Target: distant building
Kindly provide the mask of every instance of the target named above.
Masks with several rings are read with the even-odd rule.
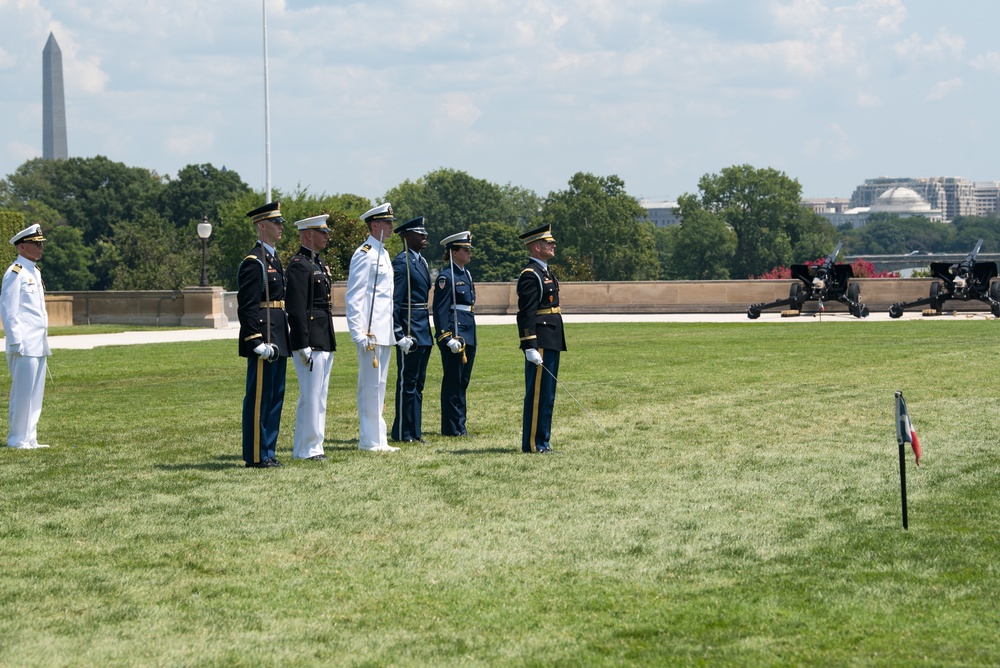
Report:
[[[647,211],[647,219],[657,227],[664,227],[672,225],[680,224],[681,220],[677,214],[679,207],[677,202],[661,201],[653,201],[645,199],[640,199],[639,204]]]
[[[935,222],[943,222],[943,213],[939,208],[935,208],[913,189],[906,187],[896,186],[885,189],[866,206],[854,206],[855,199],[847,200],[838,198],[802,200],[802,205],[825,218],[838,227],[848,224],[855,228],[864,226],[873,213],[886,213],[906,217],[920,216]]]
[[[850,200],[852,207],[871,207],[883,193],[894,188],[904,187],[918,194],[931,208],[941,210],[943,222],[950,222],[959,216],[986,215],[991,212],[977,214],[976,184],[967,179],[959,177],[903,177],[899,178],[880,177],[866,180],[856,188]]]
[[[55,39],[54,34],[50,33],[48,40],[43,50],[43,159],[68,159],[66,112],[61,51]]]

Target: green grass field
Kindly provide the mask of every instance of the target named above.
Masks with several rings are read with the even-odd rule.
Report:
[[[483,327],[469,401],[472,439],[448,440],[438,434],[440,362],[435,351],[425,392],[425,444],[387,455],[356,451],[356,358],[342,333],[328,405],[327,463],[291,462],[296,387],[291,364],[279,450],[282,469],[244,470],[239,451],[244,368],[233,341],[55,351],[39,433],[49,450],[19,451],[1,448],[0,666],[593,665],[712,665],[991,666],[1000,663],[998,464],[998,321],[905,322],[571,325],[559,378],[611,434],[606,438],[563,390],[557,397],[553,444],[561,455],[530,456],[519,454],[523,362],[511,327]],[[909,532],[901,528],[892,395],[903,389],[925,452],[919,470],[908,453]],[[5,406],[10,379],[2,379],[0,397]]]

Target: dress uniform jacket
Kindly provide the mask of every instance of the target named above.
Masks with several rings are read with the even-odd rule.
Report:
[[[238,316],[240,323],[239,354],[247,359],[246,389],[243,406],[242,422],[243,456],[246,465],[256,465],[276,459],[275,455],[285,388],[285,371],[291,350],[285,308],[285,276],[280,260],[259,242],[245,258],[238,269]],[[265,362],[252,351],[260,344],[269,342],[277,347],[278,357],[275,361]]]
[[[391,430],[391,437],[397,441],[422,441],[422,395],[428,362],[433,346],[431,335],[428,301],[431,285],[430,272],[425,259],[418,252],[405,250],[396,256],[392,263],[395,283],[394,288],[394,334],[397,341],[408,335],[414,339],[414,348],[406,355],[401,349],[397,350],[397,377],[395,395],[395,414]]]
[[[451,263],[439,272],[435,285],[433,307],[435,327],[435,337],[439,345],[446,345],[449,338],[460,338],[468,346],[476,346],[476,330],[474,312],[474,307],[476,296],[474,283],[470,272],[466,269],[454,265],[454,275]],[[452,309],[452,282],[454,282],[454,303],[458,305],[457,309]],[[457,315],[458,332],[454,332]]]
[[[565,337],[559,304],[559,283],[548,267],[531,258],[520,274],[517,284],[518,304],[517,322],[521,350],[537,349],[542,358],[542,365],[538,366],[525,360],[525,394],[522,425],[522,452],[550,452],[551,425],[557,382],[560,353],[566,349]]]
[[[349,330],[352,340],[357,343],[364,343],[369,330],[369,313],[371,313],[370,332],[376,337],[378,345],[385,346],[395,345],[393,317],[394,272],[389,258],[382,245],[375,237],[369,236],[364,244],[359,247],[352,256],[345,296],[345,308]],[[372,309],[372,293],[376,272],[378,277],[374,297],[374,308]]]
[[[558,281],[549,269],[533,259],[529,261],[519,276],[516,289],[518,297],[518,311],[516,319],[520,337],[520,346],[522,350],[532,348],[562,351],[566,350],[566,346],[562,320],[559,305]]]
[[[313,458],[324,455],[326,405],[336,343],[333,327],[331,290],[332,282],[329,268],[319,253],[303,246],[291,259],[286,270],[286,310],[289,323],[291,347],[293,351],[311,348],[311,354],[307,363],[299,357],[293,357],[299,388],[293,442],[293,459]]]
[[[47,336],[48,320],[42,279],[35,262],[18,255],[17,260],[4,272],[0,294],[0,314],[5,332],[7,359],[12,381],[9,402],[9,428],[7,445],[16,448],[38,448],[37,425],[41,413],[45,387],[46,359],[51,353]]]
[[[476,355],[476,331],[474,307],[476,297],[474,284],[471,274],[468,270],[449,263],[438,275],[435,284],[433,308],[435,325],[435,333],[442,360],[443,370],[441,392],[442,417],[441,422],[441,434],[448,436],[462,436],[467,434],[467,394]],[[454,337],[464,342],[465,350],[461,353],[453,353],[447,346],[447,341]],[[452,291],[454,284],[454,302]]]
[[[359,450],[389,450],[383,412],[391,348],[395,343],[393,320],[394,273],[391,262],[381,243],[370,235],[352,256],[345,298],[345,308],[350,335],[357,347],[359,363],[357,400],[359,415]],[[375,337],[375,351],[366,350],[367,337],[369,333]],[[377,361],[377,366],[373,366],[373,359]]]
[[[428,306],[431,284],[430,272],[426,261],[418,252],[404,252],[398,254],[392,264],[395,284],[394,289],[394,322],[396,340],[408,336],[414,337],[416,346],[433,346]],[[409,275],[407,271],[407,259],[409,264]]]
[[[275,344],[281,357],[288,357],[291,353],[286,313],[284,309],[285,291],[285,277],[283,268],[279,259],[259,242],[241,263],[238,274],[238,316],[240,324],[239,345],[239,355],[245,357],[253,355],[253,351],[260,343],[269,341],[265,331],[270,321],[270,343]],[[269,309],[264,308],[266,299],[270,300]],[[265,292],[265,279],[268,284]]]
[[[290,331],[290,342],[291,350],[300,350],[306,347],[321,351],[336,351],[336,345],[332,314],[332,298],[331,294],[332,280],[329,267],[318,253],[302,246],[297,254],[293,256],[286,271],[287,285],[286,310]]]

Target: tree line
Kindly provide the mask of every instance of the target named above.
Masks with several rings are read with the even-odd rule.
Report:
[[[845,253],[901,253],[917,250],[951,251],[970,247],[977,237],[987,239],[984,249],[999,248],[1000,219],[959,219],[952,224],[874,215],[866,227],[838,229],[802,205],[799,182],[774,169],[739,164],[700,178],[697,191],[678,197],[680,224],[658,229],[646,220],[645,212],[619,177],[576,173],[564,189],[541,196],[526,188],[492,183],[446,167],[391,188],[379,201],[391,201],[398,220],[424,215],[429,237],[428,261],[434,262],[441,238],[466,228],[472,232],[475,249],[470,269],[479,282],[515,280],[526,257],[518,235],[541,224],[551,224],[560,245],[553,267],[562,280],[730,279],[762,275],[774,267],[811,260],[829,253],[838,241],[845,241]],[[173,177],[97,157],[55,161],[38,158],[26,162],[0,182],[0,211],[22,213],[26,223],[41,223],[49,241],[44,261],[49,290],[174,289],[198,283],[202,257],[195,226],[205,217],[213,226],[207,261],[210,283],[236,289],[236,268],[256,239],[244,213],[263,204],[263,194],[250,188],[236,172],[208,164],[186,166]],[[330,214],[332,233],[325,255],[336,280],[345,278],[352,253],[368,233],[358,217],[376,203],[362,195],[315,193],[302,188],[273,192],[288,222],[322,213]],[[298,236],[289,224],[278,251],[285,260],[298,249]],[[392,254],[402,248],[395,237],[386,244]]]

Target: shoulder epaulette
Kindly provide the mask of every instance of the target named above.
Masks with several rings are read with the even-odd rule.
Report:
[[[249,254],[251,255],[246,256],[243,261],[245,261],[251,259],[259,260],[258,256],[254,254]]]
[[[528,272],[534,273],[534,271],[532,267],[527,267],[522,270],[521,274]]]
[[[372,247],[371,244],[366,243],[359,249],[366,253],[371,250]]]
[[[14,263],[16,264],[12,265],[11,269],[14,273],[18,273],[24,268],[18,263]]]

